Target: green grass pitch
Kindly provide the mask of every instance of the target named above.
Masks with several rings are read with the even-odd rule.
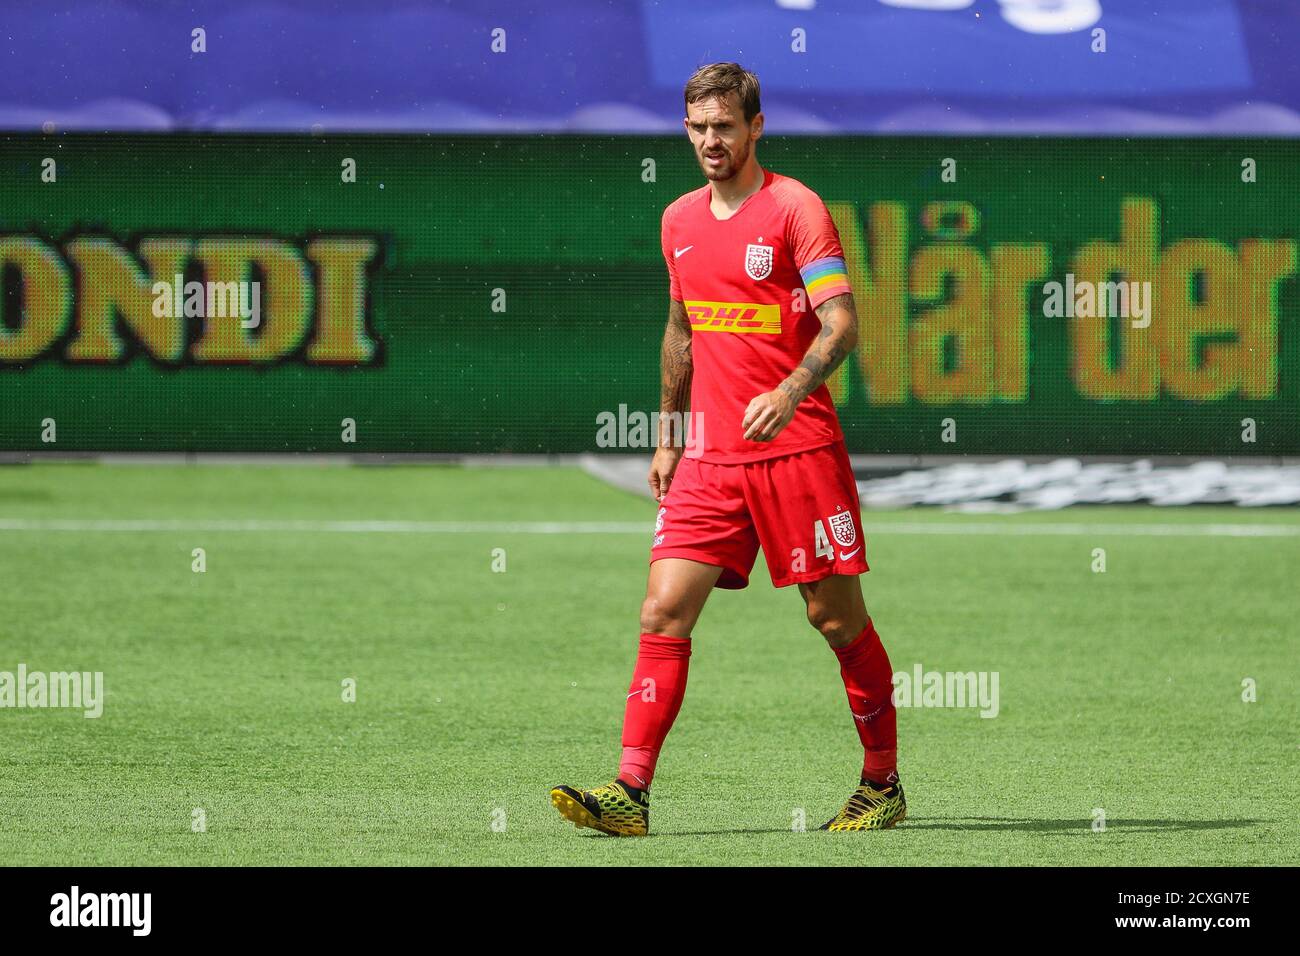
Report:
[[[648,840],[617,840],[573,829],[548,804],[550,785],[605,783],[617,763],[622,707],[632,668],[654,506],[567,468],[47,465],[0,467],[0,671],[103,671],[107,698],[99,720],[71,710],[0,708],[0,859],[11,864],[872,864],[1275,864],[1300,862],[1300,657],[1298,653],[1300,514],[1293,510],[1111,508],[978,517],[930,511],[868,512],[867,600],[896,668],[999,673],[999,714],[986,720],[971,708],[900,708],[900,765],[910,801],[907,823],[888,833],[831,835],[815,830],[849,796],[862,757],[833,655],[805,621],[795,589],[773,590],[760,563],[748,591],[715,593],[697,629],[687,699],[659,766]],[[456,526],[328,525],[349,521],[458,522]],[[1262,529],[1260,536],[1205,533],[1222,524]],[[207,572],[192,572],[193,548],[205,549]],[[519,523],[552,522],[555,533],[525,532]],[[343,679],[356,680],[356,702],[343,701]],[[1105,549],[1106,572],[1092,571],[1096,548]],[[505,549],[505,573],[492,570],[496,548]],[[193,832],[194,810],[206,813],[206,832]],[[1242,701],[1245,679],[1255,681],[1257,700]],[[576,534],[569,523],[615,523]]]

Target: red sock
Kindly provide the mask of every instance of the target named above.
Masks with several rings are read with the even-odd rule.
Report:
[[[644,790],[650,786],[661,747],[680,709],[684,697],[691,646],[690,639],[642,632],[637,660],[627,699],[622,737],[622,754],[618,777]]]
[[[892,670],[887,654],[870,619],[863,631],[849,646],[834,649],[841,666],[841,672],[856,727],[864,748],[863,777],[874,782],[891,783],[897,780],[896,765],[896,710],[892,700]]]

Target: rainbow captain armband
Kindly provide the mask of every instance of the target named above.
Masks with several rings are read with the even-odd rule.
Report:
[[[815,308],[823,302],[837,295],[851,292],[845,261],[839,257],[824,257],[808,264],[800,269],[801,276],[808,293],[811,307]]]

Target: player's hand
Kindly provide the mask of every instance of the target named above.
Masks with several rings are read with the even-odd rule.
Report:
[[[750,401],[742,420],[743,436],[746,440],[757,441],[772,441],[789,424],[795,413],[798,404],[784,391],[779,389],[758,395]]]
[[[662,501],[667,494],[678,464],[684,452],[684,447],[658,447],[655,452],[648,477],[648,482],[653,495],[657,501]]]

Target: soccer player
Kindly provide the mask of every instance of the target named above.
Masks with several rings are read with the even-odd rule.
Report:
[[[670,204],[663,214],[661,242],[670,284],[669,315],[661,353],[661,428],[648,480],[659,507],[641,616],[639,652],[627,698],[619,770],[613,782],[589,790],[561,785],[550,791],[553,804],[570,822],[613,835],[645,835],[649,828],[649,792],[660,750],[684,699],[693,628],[713,587],[744,589],[761,545],[774,587],[798,585],[810,621],[836,654],[864,757],[859,786],[823,831],[886,829],[905,819],[906,802],[896,769],[896,723],[890,662],[865,606],[858,575],[867,572],[856,485],[826,379],[857,344],[857,318],[839,235],[824,202],[801,182],[760,167],[754,150],[763,128],[758,79],[736,63],[715,63],[697,70],[685,87],[685,128],[707,183]],[[671,428],[685,413],[691,427],[685,438]]]

